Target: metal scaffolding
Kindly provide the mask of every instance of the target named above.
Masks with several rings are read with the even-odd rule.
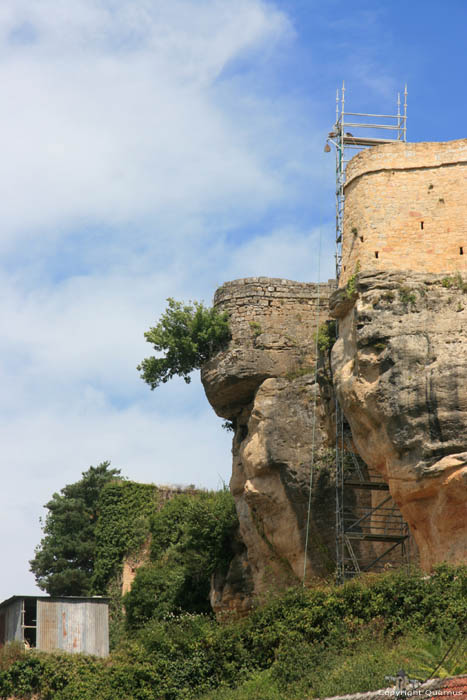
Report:
[[[409,530],[397,506],[390,496],[388,486],[376,472],[371,471],[353,450],[349,438],[345,436],[347,429],[340,428],[343,445],[337,443],[336,498],[336,532],[337,578],[340,583],[363,572],[382,570],[386,564],[410,564]],[[344,425],[345,420],[340,411],[340,426]]]
[[[388,486],[377,474],[369,472],[367,465],[357,456],[351,444],[350,432],[336,397],[336,441],[335,448],[336,470],[336,581],[341,582],[363,572],[380,570],[398,553],[400,561],[409,564],[410,555],[408,527],[388,493]],[[342,266],[342,244],[344,231],[345,183],[346,164],[355,153],[348,152],[399,141],[406,142],[407,122],[407,85],[404,89],[402,105],[400,92],[397,97],[397,114],[377,114],[345,111],[345,87],[344,83],[336,95],[336,122],[327,139],[325,150],[329,152],[331,143],[336,151],[336,279],[338,284]]]
[[[400,92],[397,96],[397,114],[377,114],[345,111],[345,85],[343,81],[341,90],[337,89],[336,96],[336,122],[327,139],[326,150],[330,150],[329,143],[333,144],[336,154],[336,280],[339,280],[342,264],[342,248],[345,198],[344,190],[346,166],[349,160],[355,153],[349,154],[349,151],[357,151],[379,145],[401,141],[406,142],[407,122],[407,87],[405,84],[403,96],[404,101],[402,106]],[[383,123],[375,122],[375,119],[384,120]],[[362,119],[355,121],[356,116]],[[348,131],[349,127],[353,132]]]

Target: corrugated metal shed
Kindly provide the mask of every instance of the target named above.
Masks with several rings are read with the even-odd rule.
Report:
[[[37,648],[47,651],[58,649],[70,652],[82,652],[105,657],[108,653],[108,602],[97,599],[74,599],[62,598],[60,599],[37,599]]]
[[[6,642],[15,640],[32,642],[31,646],[44,651],[62,650],[72,653],[84,653],[102,656],[107,656],[109,651],[108,632],[108,600],[104,598],[63,597],[59,598],[24,596],[15,596],[0,604],[0,645]]]

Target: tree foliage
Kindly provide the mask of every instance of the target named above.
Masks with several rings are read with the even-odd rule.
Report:
[[[137,368],[143,380],[153,389],[175,376],[181,376],[187,384],[191,382],[190,375],[193,370],[198,369],[231,338],[227,313],[220,313],[214,308],[207,308],[200,302],[185,304],[169,298],[168,307],[156,326],[150,329],[144,334],[147,341],[152,344],[156,353],[165,353],[162,357],[153,356],[143,359]]]
[[[52,499],[44,506],[48,510],[43,527],[44,536],[35,552],[35,556],[30,562],[30,567],[35,576],[38,586],[51,595],[89,595],[91,591],[91,581],[95,560],[96,538],[95,534],[98,517],[99,498],[105,485],[116,479],[120,479],[120,469],[110,469],[110,462],[106,461],[95,467],[91,466],[78,482],[66,486],[58,493],[54,493]]]

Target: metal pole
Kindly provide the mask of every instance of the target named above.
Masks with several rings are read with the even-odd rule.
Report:
[[[342,87],[342,100],[341,109],[342,117],[342,121],[344,121],[344,113],[345,95],[345,83],[343,80]]]
[[[401,128],[400,130],[401,124],[401,116],[400,107],[401,105],[400,92],[398,92],[397,97],[397,116],[398,136],[398,140],[401,140]]]
[[[339,452],[339,420],[340,408],[336,394],[335,401],[336,438],[335,445],[336,475],[336,565],[336,582],[340,584],[344,582],[343,541],[342,505],[341,502],[342,497],[341,472],[341,464]]]
[[[407,88],[407,84],[405,84],[404,93],[404,142],[406,142],[407,134],[407,93],[408,95]]]

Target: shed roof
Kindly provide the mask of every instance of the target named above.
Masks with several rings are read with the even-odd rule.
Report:
[[[65,601],[79,601],[83,602],[87,601],[94,602],[103,602],[108,603],[110,598],[103,596],[62,596],[32,595],[14,595],[7,599],[6,599],[0,603],[0,608],[9,606],[14,602],[18,600],[32,600]]]

